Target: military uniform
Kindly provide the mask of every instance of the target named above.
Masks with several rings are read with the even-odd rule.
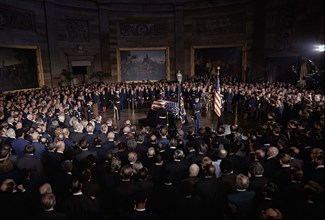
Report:
[[[160,107],[157,111],[156,117],[157,125],[160,126],[168,126],[168,113],[166,109],[162,107],[161,109]]]
[[[199,98],[195,98],[195,101],[193,105],[193,115],[194,125],[195,133],[197,136],[200,126],[201,126],[200,123],[201,119],[202,105],[199,101]]]
[[[121,99],[118,91],[116,91],[116,93],[114,97],[114,117],[117,119],[115,120],[120,120],[120,116],[121,104]]]
[[[87,114],[85,114],[87,118],[85,118],[89,121],[93,119],[94,112],[93,111],[92,105],[93,103],[92,101],[88,101],[86,106],[85,109],[85,113]]]

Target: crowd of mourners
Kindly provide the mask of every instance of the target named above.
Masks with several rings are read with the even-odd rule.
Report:
[[[235,219],[317,219],[325,216],[324,119],[325,92],[298,88],[287,83],[244,83],[225,76],[220,79],[224,115],[228,112],[256,122],[257,126],[243,129],[241,125],[231,124],[229,134],[221,122],[215,130],[209,127],[202,127],[196,135],[192,126],[186,126],[177,118],[174,127],[159,124],[155,127],[134,124],[128,119],[118,126],[113,118],[103,118],[104,112],[113,111],[112,105],[118,101],[121,109],[149,108],[155,99],[177,100],[177,82],[167,81],[157,82],[107,83],[35,89],[0,94],[0,204],[2,216],[21,219],[170,219],[178,218],[187,219],[209,218],[230,220]],[[193,99],[199,97],[206,111],[212,111],[213,96],[216,81],[214,76],[199,76],[182,81],[182,90],[186,109],[190,108]],[[98,106],[98,111],[94,111],[94,105]]]

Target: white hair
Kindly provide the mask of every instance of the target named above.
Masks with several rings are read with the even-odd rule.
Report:
[[[199,167],[196,163],[194,163],[190,165],[189,170],[189,176],[197,176],[199,172],[200,168]]]
[[[6,133],[6,136],[10,138],[16,138],[16,134],[14,129],[13,128],[9,128]]]

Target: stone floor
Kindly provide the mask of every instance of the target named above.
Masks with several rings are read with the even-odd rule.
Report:
[[[138,109],[132,110],[126,109],[121,111],[120,116],[120,120],[115,120],[113,110],[109,109],[106,113],[100,113],[103,118],[103,122],[109,118],[113,118],[113,123],[119,127],[123,126],[123,125],[126,120],[130,120],[132,124],[136,124],[139,129],[140,125],[139,119],[147,118],[148,111],[151,109],[146,108],[142,109]],[[221,124],[228,125],[237,124],[244,129],[249,128],[256,126],[257,123],[251,120],[244,119],[242,116],[236,116],[236,113],[223,113],[222,120]],[[212,111],[202,112],[201,127],[210,127],[213,131],[218,125],[216,114]],[[187,118],[190,119],[192,114],[191,110],[186,110]],[[189,123],[193,125],[193,121],[190,120]]]

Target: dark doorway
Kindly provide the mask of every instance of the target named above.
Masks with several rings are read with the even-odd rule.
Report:
[[[87,73],[87,66],[72,66],[72,71],[74,75],[86,75]]]

